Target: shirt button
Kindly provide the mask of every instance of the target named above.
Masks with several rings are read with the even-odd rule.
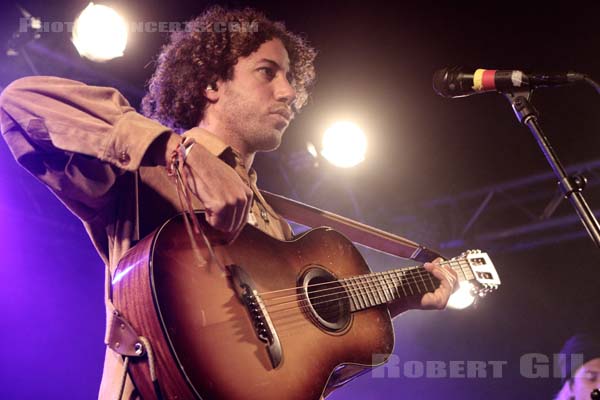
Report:
[[[260,214],[262,218],[265,222],[269,222],[269,220],[267,212],[264,210],[262,210],[261,209]]]
[[[122,165],[126,165],[130,162],[130,158],[129,154],[125,151],[122,151],[119,155],[119,161]]]

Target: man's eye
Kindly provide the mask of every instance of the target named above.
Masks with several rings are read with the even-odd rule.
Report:
[[[272,79],[275,77],[275,73],[273,69],[268,67],[262,67],[258,69],[269,79],[271,80]]]

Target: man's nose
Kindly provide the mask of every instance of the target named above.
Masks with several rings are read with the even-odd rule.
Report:
[[[292,84],[285,78],[281,78],[278,83],[275,94],[277,100],[291,106],[296,99],[296,91]]]

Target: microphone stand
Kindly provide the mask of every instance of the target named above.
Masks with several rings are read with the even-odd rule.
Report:
[[[583,197],[582,192],[587,181],[584,176],[568,176],[548,140],[543,133],[540,125],[538,119],[539,114],[529,101],[531,97],[532,91],[524,91],[506,92],[503,93],[510,103],[520,123],[527,126],[533,134],[539,146],[558,179],[558,183],[564,195],[572,204],[591,238],[598,248],[600,246],[600,226],[593,213]]]

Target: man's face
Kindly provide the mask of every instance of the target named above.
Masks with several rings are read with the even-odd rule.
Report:
[[[595,389],[600,387],[600,358],[595,358],[582,365],[576,372],[571,386],[572,394],[576,400],[590,400],[590,393]]]
[[[264,43],[253,53],[247,57],[239,58],[234,68],[233,78],[228,81],[218,82],[219,98],[216,105],[221,123],[230,136],[231,144],[236,145],[240,151],[248,153],[260,151],[268,151],[276,149],[280,144],[283,133],[293,117],[291,107],[295,99],[296,93],[290,82],[289,61],[288,54],[280,39],[273,39]]]

